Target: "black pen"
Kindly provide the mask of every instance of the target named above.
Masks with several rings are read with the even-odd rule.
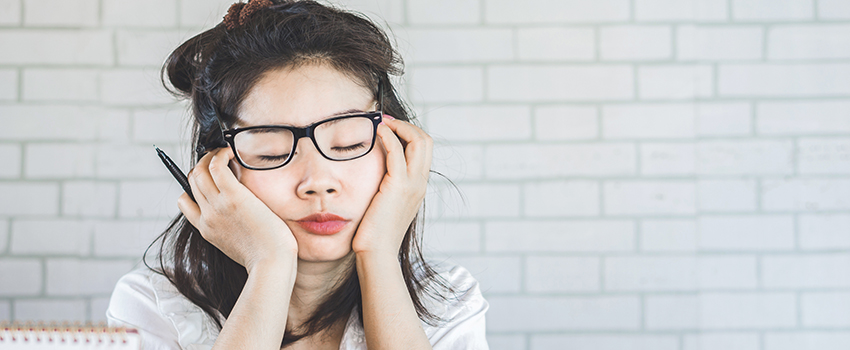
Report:
[[[160,149],[154,145],[158,155],[166,167],[169,171],[174,177],[191,199],[196,202],[187,178],[173,161]]]

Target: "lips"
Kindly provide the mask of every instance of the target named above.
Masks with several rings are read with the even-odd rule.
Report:
[[[342,217],[329,213],[316,213],[297,220],[298,224],[302,226],[306,230],[312,233],[320,235],[331,235],[341,231],[344,226],[349,222]]]

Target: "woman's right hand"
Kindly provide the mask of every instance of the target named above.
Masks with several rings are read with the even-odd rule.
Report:
[[[230,148],[225,147],[214,150],[203,156],[187,177],[197,204],[184,192],[178,199],[178,207],[191,224],[197,228],[205,239],[229,257],[246,268],[249,273],[260,263],[285,263],[297,260],[297,243],[286,223],[270,209],[235,177],[228,165],[234,156]]]

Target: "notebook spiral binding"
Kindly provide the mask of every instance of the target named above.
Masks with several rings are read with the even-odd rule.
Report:
[[[68,322],[17,322],[0,321],[0,346],[5,344],[26,343],[36,342],[49,344],[96,343],[128,343],[129,334],[137,334],[135,330],[122,327],[109,327],[104,323],[93,324],[89,322],[85,323],[77,322],[72,323]]]

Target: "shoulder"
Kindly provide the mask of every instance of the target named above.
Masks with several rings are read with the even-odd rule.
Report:
[[[469,271],[462,266],[445,262],[437,262],[427,261],[437,273],[438,280],[431,286],[443,296],[427,296],[425,304],[434,314],[440,317],[437,325],[431,325],[423,324],[434,349],[451,349],[455,348],[476,349],[487,349],[485,334],[485,314],[490,306],[480,291],[479,283]],[[439,286],[439,280],[443,281],[446,286]]]
[[[207,345],[211,346],[218,330],[204,312],[181,294],[177,290],[166,277],[147,269],[138,269],[125,275],[118,281],[112,294],[107,312],[107,318],[110,324],[136,328],[142,335],[144,342],[144,349],[156,349],[203,348]]]

